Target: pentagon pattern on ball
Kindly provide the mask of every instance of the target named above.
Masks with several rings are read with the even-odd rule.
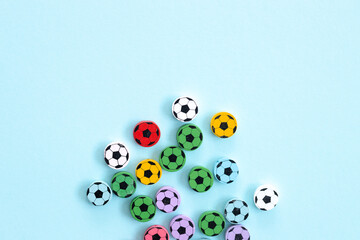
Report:
[[[135,193],[136,189],[136,184],[135,179],[132,175],[132,174],[128,172],[123,171],[117,173],[112,177],[111,188],[115,195],[122,198],[127,198],[131,196]]]
[[[249,215],[249,209],[247,203],[241,200],[235,199],[231,199],[233,200],[228,201],[225,207],[225,209],[224,213],[225,217],[229,222],[233,224],[237,224],[247,219]]]
[[[180,147],[185,150],[191,151],[197,149],[201,144],[203,139],[203,135],[200,129],[196,125],[192,124],[186,124],[182,126],[178,129],[177,136],[177,141]]]
[[[181,200],[179,192],[175,189],[171,187],[161,187],[156,194],[156,198],[155,203],[159,210],[163,212],[168,213],[176,211],[180,204]]]
[[[160,165],[159,164],[159,163],[154,160],[150,159],[145,159],[138,164],[136,168],[136,176],[138,180],[142,183],[146,185],[150,185],[154,184],[160,180],[162,174],[162,170]]]
[[[165,227],[164,227],[160,225],[152,225],[154,226],[150,226],[145,232],[143,240],[169,240],[169,234]]]
[[[87,197],[88,199],[93,205],[98,206],[102,206],[106,204],[110,201],[112,193],[110,188],[106,183],[101,181],[97,181],[97,182],[92,183],[87,190]]]
[[[228,138],[232,136],[235,133],[237,129],[237,122],[235,118],[232,114],[225,112],[221,112],[216,114],[215,114],[211,120],[211,129],[212,131],[217,137],[222,138]]]
[[[159,161],[161,166],[163,169],[168,171],[173,172],[180,170],[184,166],[186,161],[186,157],[184,151],[180,148],[176,146],[170,146],[165,149],[161,152],[160,159]]]
[[[277,205],[279,198],[278,194],[274,187],[271,185],[266,184],[266,185],[259,186],[255,192],[254,197],[254,202],[257,208],[261,209],[259,210],[267,211],[272,209]]]
[[[181,97],[177,99],[173,102],[172,108],[172,112],[174,117],[178,120],[184,122],[188,122],[194,119],[196,116],[198,112],[198,107],[196,103],[192,98],[188,97]]]
[[[106,146],[104,153],[104,159],[107,165],[112,168],[115,169],[119,169],[123,168],[128,164],[129,160],[129,152],[126,147],[122,144],[118,142],[114,142]]]
[[[153,146],[159,141],[161,133],[159,128],[157,124],[151,121],[140,121],[135,127],[133,131],[133,135],[136,142],[141,146],[145,147],[149,147]]]
[[[130,208],[131,214],[135,220],[142,222],[146,222],[151,220],[155,215],[156,211],[156,209],[155,205],[153,201],[150,197],[141,195],[142,196],[138,196],[133,199],[130,205]]]
[[[244,226],[240,225],[233,225],[228,228],[225,235],[225,239],[228,240],[250,240],[250,235],[248,231]]]
[[[225,220],[224,218],[219,212],[215,211],[206,211],[200,216],[199,221],[199,225],[200,229],[205,235],[210,236],[216,236],[220,234],[224,229],[225,225]]]
[[[209,190],[212,187],[213,183],[213,176],[211,172],[207,169],[203,167],[199,166],[195,166],[197,167],[192,168],[189,174],[188,179],[189,184],[191,188],[197,192],[205,192]]]
[[[235,161],[231,159],[227,159],[225,158],[217,161],[215,165],[214,172],[216,179],[222,183],[224,183],[228,184],[234,182],[237,177],[239,173],[239,170],[237,165]]]
[[[171,220],[170,225],[170,232],[173,237],[178,240],[187,240],[192,238],[194,234],[195,230],[195,225],[193,221],[188,217],[184,215],[178,215]]]

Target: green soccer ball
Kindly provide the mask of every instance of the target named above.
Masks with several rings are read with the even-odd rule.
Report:
[[[114,194],[119,197],[123,198],[127,198],[131,196],[135,193],[136,189],[136,185],[135,178],[128,172],[123,171],[117,173],[113,175],[111,183],[111,188]]]
[[[147,196],[141,195],[136,197],[135,197],[130,204],[130,209],[132,217],[136,220],[141,222],[145,222],[149,221],[154,217],[156,212],[156,208],[154,203],[152,199]]]
[[[180,147],[185,150],[191,151],[197,149],[201,144],[203,140],[203,135],[200,129],[200,128],[193,124],[186,124],[179,128],[179,129],[177,133],[177,141]]]
[[[225,225],[225,220],[224,218],[219,212],[215,211],[206,211],[200,216],[199,221],[199,227],[200,229],[205,235],[210,236],[216,236],[220,234],[224,229]]]
[[[180,170],[184,166],[186,161],[186,157],[184,151],[180,148],[176,146],[172,146],[165,148],[161,153],[159,162],[162,168],[170,172],[174,172]]]
[[[197,192],[205,192],[209,190],[212,187],[214,180],[212,173],[207,169],[203,167],[199,166],[195,166],[197,167],[192,168],[189,174],[188,179],[189,184],[191,188]]]

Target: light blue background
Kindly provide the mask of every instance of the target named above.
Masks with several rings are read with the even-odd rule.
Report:
[[[172,102],[177,96],[188,95],[194,97],[200,106],[199,116],[192,122],[202,127],[205,139],[199,150],[187,153],[188,159],[186,167],[178,173],[164,172],[161,181],[152,187],[139,185],[137,193],[153,195],[163,185],[172,185],[180,191],[183,201],[178,213],[187,214],[196,221],[202,211],[214,209],[222,211],[225,201],[232,197],[238,197],[250,203],[250,217],[244,224],[249,230],[253,240],[324,239],[359,239],[359,130],[360,2],[356,0],[333,1],[293,0],[260,1],[256,0],[232,1],[66,1],[29,1],[1,0],[0,5],[0,178],[1,190],[0,239],[140,239],[145,229],[152,224],[162,224],[166,226],[175,214],[158,213],[150,223],[138,223],[130,217],[128,206],[131,199],[114,198],[106,207],[94,207],[87,202],[85,195],[86,188],[94,180],[109,180],[115,171],[107,167],[102,158],[102,152],[108,142],[122,140],[131,150],[131,162],[126,169],[134,173],[134,166],[144,158],[157,158],[164,147],[175,144],[175,132],[181,124],[173,118],[170,111]],[[197,194],[190,190],[185,179],[191,166],[200,165],[212,168],[214,162],[223,155],[238,160],[241,174],[236,183],[226,186],[216,182],[208,193]],[[162,129],[161,141],[154,147],[146,149],[136,145],[132,138],[132,129],[137,122],[144,119],[155,120]],[[209,129],[210,117],[218,111],[229,111],[238,118],[239,128],[235,136],[225,140],[216,138]],[[280,199],[278,207],[271,212],[259,212],[252,203],[252,195],[257,186],[264,183],[270,183],[279,187]],[[203,237],[197,229],[196,238]]]

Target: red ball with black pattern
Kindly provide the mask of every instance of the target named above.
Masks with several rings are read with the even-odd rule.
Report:
[[[160,137],[160,130],[157,124],[151,121],[140,121],[135,127],[133,131],[133,135],[136,142],[141,146],[145,147],[149,147],[153,146],[159,141]]]

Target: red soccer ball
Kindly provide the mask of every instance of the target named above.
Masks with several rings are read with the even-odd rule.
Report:
[[[144,238],[142,239],[147,240],[169,240],[169,234],[165,227],[164,227],[160,225],[154,225],[150,227],[145,231]]]
[[[150,121],[140,121],[135,127],[133,131],[133,135],[136,142],[140,145],[144,147],[150,147],[154,145],[159,141],[160,137],[160,130],[158,126],[154,122]]]

